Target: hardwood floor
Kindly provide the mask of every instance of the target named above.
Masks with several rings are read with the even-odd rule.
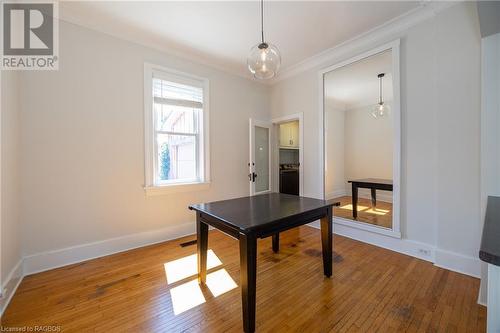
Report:
[[[367,223],[388,228],[392,228],[392,203],[390,203],[378,200],[375,208],[371,207],[371,199],[358,198],[358,215],[356,221]],[[348,219],[353,220],[352,207],[352,196],[344,196],[332,199],[332,201],[340,201],[340,207],[334,207],[334,216],[342,217]]]
[[[271,238],[260,240],[258,246],[257,303],[256,332],[485,332],[486,309],[476,303],[479,286],[478,279],[436,267],[427,262],[343,237],[335,236],[334,276],[330,279],[323,277],[319,230],[305,226],[282,233],[280,254],[274,254],[271,247]],[[210,269],[213,283],[207,288],[200,289],[193,274],[196,270],[195,245],[181,247],[180,244],[192,240],[192,236],[113,255],[25,277],[4,315],[2,325],[11,327],[15,326],[56,325],[64,332],[235,332],[242,331],[240,290],[235,286],[239,283],[239,255],[238,242],[216,231],[210,231],[209,247],[222,263]],[[217,264],[217,258],[209,256],[209,268]]]

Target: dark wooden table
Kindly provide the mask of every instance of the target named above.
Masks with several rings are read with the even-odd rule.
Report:
[[[352,198],[353,218],[356,219],[357,217],[358,190],[358,188],[367,188],[371,189],[371,198],[372,206],[375,207],[376,205],[376,189],[380,190],[393,191],[393,182],[392,180],[372,178],[368,178],[364,179],[352,180],[347,181],[352,184]]]
[[[500,318],[498,314],[500,313],[500,197],[490,196],[488,198],[479,253],[479,258],[483,261],[487,263],[487,275],[488,279],[487,292],[487,332],[500,332]]]
[[[321,219],[321,231],[323,262],[324,275],[328,277],[332,276],[332,253],[333,249],[332,224],[332,206],[338,204],[323,200],[278,193],[266,194],[208,203],[198,204],[189,206],[189,210],[196,210],[198,269],[198,281],[203,284],[206,282],[207,266],[208,231],[209,225],[239,240],[240,252],[240,280],[242,297],[243,325],[245,332],[254,332],[255,328],[256,294],[256,277],[257,239],[272,236],[272,247],[274,252],[279,252],[279,232],[280,232]]]

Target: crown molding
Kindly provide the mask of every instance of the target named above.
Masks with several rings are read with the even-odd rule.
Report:
[[[105,29],[99,28],[82,23],[80,19],[75,16],[70,10],[66,9],[65,8],[64,15],[59,14],[58,20],[78,27],[92,31],[101,33],[120,40],[125,41],[160,52],[166,55],[186,61],[196,65],[206,66],[207,67],[227,74],[232,75],[260,84],[264,84],[266,83],[255,79],[249,72],[240,70],[238,64],[233,64],[229,66],[224,66],[209,60],[207,56],[198,55],[173,48],[161,40],[153,38],[139,40],[135,37],[125,31],[112,29]],[[242,65],[241,68],[245,68],[247,67]]]
[[[379,26],[367,31],[340,44],[317,54],[298,63],[282,70],[278,77],[265,83],[272,85],[286,79],[290,78],[308,70],[320,67],[333,59],[339,59],[352,53],[357,50],[372,46],[374,43],[386,41],[400,37],[406,30],[426,20],[434,17],[439,13],[452,6],[463,1],[422,1],[418,7]]]
[[[205,56],[197,55],[175,49],[157,40],[143,40],[139,41],[124,31],[110,31],[110,29],[101,29],[83,24],[71,11],[66,8],[63,15],[59,14],[59,20],[67,23],[98,32],[161,52],[170,56],[185,60],[200,65],[205,66],[232,75],[242,78],[261,85],[268,86],[297,75],[305,71],[318,67],[332,59],[346,55],[361,48],[369,46],[377,41],[393,39],[399,36],[405,31],[421,22],[433,17],[440,12],[462,1],[434,1],[426,0],[421,2],[420,6],[406,13],[331,48],[327,49],[296,64],[282,69],[278,76],[270,80],[263,81],[255,79],[246,71],[241,71],[239,66],[223,66],[209,59]]]

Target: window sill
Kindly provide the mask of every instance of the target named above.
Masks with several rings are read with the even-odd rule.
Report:
[[[145,189],[146,196],[156,196],[172,194],[176,193],[189,192],[208,190],[210,186],[210,182],[200,182],[198,183],[186,183],[166,185],[147,186],[143,188]]]

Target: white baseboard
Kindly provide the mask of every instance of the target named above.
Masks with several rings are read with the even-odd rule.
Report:
[[[347,194],[346,190],[342,189],[338,190],[334,190],[325,194],[325,199],[328,200],[340,197],[346,196]]]
[[[0,319],[4,312],[7,307],[16,291],[22,280],[24,276],[23,271],[23,259],[20,259],[16,265],[11,271],[8,275],[5,281],[1,286],[2,290],[2,297],[0,300]]]
[[[477,278],[481,278],[481,261],[477,258],[472,257],[457,253],[437,248],[435,251],[435,260],[434,264],[439,267],[472,276]]]
[[[346,196],[347,194],[347,193],[345,189],[338,189],[340,190],[335,190],[331,192],[325,194],[326,201],[327,200],[328,200],[339,197]]]
[[[434,258],[434,248],[427,244],[405,239],[400,239],[387,235],[379,234],[353,227],[351,227],[341,224],[334,223],[334,233],[346,237],[390,250],[428,261],[433,262]],[[314,222],[308,225],[319,229],[319,222]]]
[[[357,228],[335,223],[334,226],[334,233],[343,236],[387,249],[428,261],[439,267],[460,273],[474,277],[480,278],[481,267],[480,266],[480,259],[436,248],[432,245],[407,239],[399,239],[381,234],[378,234]],[[319,221],[309,224],[310,227],[319,228]]]
[[[181,237],[194,234],[196,229],[194,222],[172,226],[161,229],[134,234],[71,247],[31,255],[24,257],[24,274],[28,275],[84,261],[116,253]]]

